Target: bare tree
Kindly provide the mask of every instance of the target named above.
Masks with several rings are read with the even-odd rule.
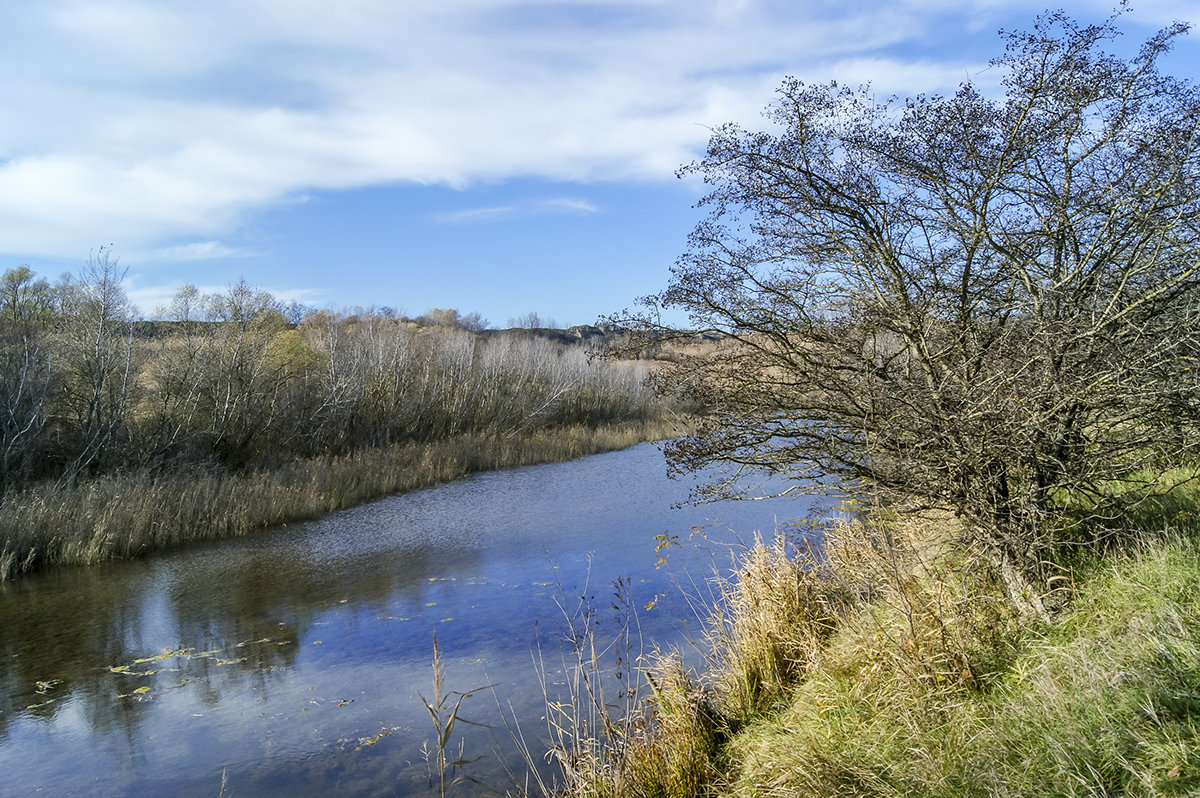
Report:
[[[1177,23],[1147,40],[1135,57],[1123,61],[1101,49],[1117,34],[1115,16],[1099,26],[1081,26],[1057,12],[1038,17],[1031,31],[1002,33],[1007,49],[992,65],[1003,72],[1004,97],[991,100],[968,82],[953,95],[879,101],[870,90],[785,81],[768,113],[772,132],[753,132],[730,123],[714,131],[705,157],[680,171],[702,177],[712,189],[701,203],[710,213],[696,228],[668,286],[635,321],[660,340],[667,331],[655,321],[662,308],[683,309],[697,328],[724,336],[716,354],[684,355],[664,372],[665,385],[702,401],[713,411],[703,429],[670,449],[676,467],[694,469],[716,461],[783,473],[855,493],[867,489],[885,501],[924,503],[957,511],[1003,571],[1012,597],[1028,610],[1041,613],[1047,564],[1067,540],[1048,520],[1066,498],[1103,503],[1106,482],[1193,457],[1200,444],[1196,429],[1200,343],[1200,98],[1191,84],[1160,74],[1155,64],[1187,26]]]
[[[102,247],[91,255],[78,280],[65,278],[58,290],[61,312],[59,320],[58,347],[62,353],[64,377],[61,383],[60,411],[69,419],[74,438],[66,443],[63,482],[72,484],[80,473],[98,464],[117,449],[117,444],[126,431],[126,416],[135,374],[132,362],[131,307],[121,283],[126,273],[108,247]]]
[[[155,356],[150,359],[149,373],[148,410],[149,428],[141,457],[151,461],[160,457],[176,454],[180,446],[185,446],[196,425],[208,372],[208,363],[212,352],[213,326],[204,321],[205,309],[210,302],[194,284],[185,284],[178,289],[168,305],[157,310],[157,317],[174,323],[175,334],[162,341]]]
[[[208,371],[202,383],[207,394],[202,403],[208,418],[209,445],[221,458],[240,466],[253,457],[263,445],[268,432],[282,413],[281,392],[291,372],[275,344],[286,323],[277,301],[269,292],[257,289],[242,279],[224,291],[207,297],[207,315],[213,331],[205,363]]]

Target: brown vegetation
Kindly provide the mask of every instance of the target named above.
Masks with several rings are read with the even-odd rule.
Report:
[[[1119,552],[1079,557],[1070,579],[1059,583],[1072,597],[1058,623],[1046,624],[1023,619],[1004,595],[1002,574],[963,544],[967,530],[948,515],[844,522],[829,526],[817,547],[813,529],[786,530],[772,541],[757,541],[743,553],[735,575],[719,579],[710,617],[707,669],[689,673],[678,655],[651,655],[642,674],[649,689],[641,702],[602,725],[576,726],[576,738],[556,739],[554,752],[571,754],[555,795],[574,798],[741,796],[748,798],[825,798],[829,796],[989,796],[1185,795],[1200,789],[1200,697],[1195,690],[1200,673],[1200,493],[1193,484],[1127,521],[1126,535],[1140,542]],[[599,670],[594,657],[580,660],[586,672]]]
[[[195,542],[239,535],[289,522],[314,518],[382,496],[452,480],[480,471],[572,459],[670,435],[670,428],[662,422],[634,422],[623,424],[530,431],[518,436],[461,435],[431,443],[409,443],[359,451],[350,455],[301,459],[280,467],[234,473],[212,473],[196,468],[157,472],[149,470],[95,477],[67,491],[51,483],[7,496],[0,519],[0,581],[42,566],[65,564],[91,564],[108,559],[134,557]]]

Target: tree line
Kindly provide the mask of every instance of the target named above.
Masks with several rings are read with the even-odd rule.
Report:
[[[77,276],[66,275],[53,285],[24,266],[6,270],[0,283],[0,490],[52,480],[67,487],[92,474],[189,466],[231,471],[274,466],[291,459],[343,453],[407,442],[427,442],[463,433],[513,435],[534,429],[643,418],[654,411],[641,364],[595,359],[587,349],[520,333],[478,334],[484,323],[477,315],[439,309],[414,322],[387,310],[313,311],[300,315],[267,292],[243,282],[209,295],[190,285],[181,288],[154,321],[138,321],[121,285],[124,272],[110,250],[100,249]]]

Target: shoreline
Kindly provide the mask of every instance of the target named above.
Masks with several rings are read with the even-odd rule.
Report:
[[[1002,577],[977,550],[962,544],[961,522],[944,513],[868,518],[829,528],[819,553],[793,547],[785,536],[755,541],[730,577],[720,579],[707,622],[706,667],[694,671],[677,651],[657,652],[643,667],[648,686],[633,711],[575,733],[577,716],[565,715],[552,750],[570,766],[563,795],[619,798],[626,795],[731,796],[896,796],[1192,795],[1200,786],[1200,557],[1200,486],[1187,481],[1118,520],[1133,541],[1110,550],[1081,552],[1066,563],[1068,600],[1060,615],[1046,620],[1023,615],[1003,596]]]
[[[181,548],[195,542],[237,537],[288,523],[312,519],[387,496],[449,482],[474,473],[569,460],[670,437],[678,432],[668,420],[656,419],[596,426],[538,430],[517,436],[463,435],[429,443],[406,443],[339,456],[297,460],[276,468],[237,474],[216,474],[191,470],[161,474],[145,472],[98,477],[69,490],[56,486],[38,486],[3,496],[0,524],[0,582],[52,567],[88,565]]]

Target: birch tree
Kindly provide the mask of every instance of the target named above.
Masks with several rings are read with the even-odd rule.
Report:
[[[60,425],[66,436],[61,442],[65,462],[62,480],[72,485],[78,475],[94,467],[103,466],[108,458],[117,456],[126,433],[126,416],[136,375],[133,363],[132,308],[121,285],[126,273],[108,247],[102,247],[90,257],[79,278],[66,278],[57,289],[60,306],[57,348],[62,352],[63,378],[60,383],[61,395],[56,403],[66,422]]]

